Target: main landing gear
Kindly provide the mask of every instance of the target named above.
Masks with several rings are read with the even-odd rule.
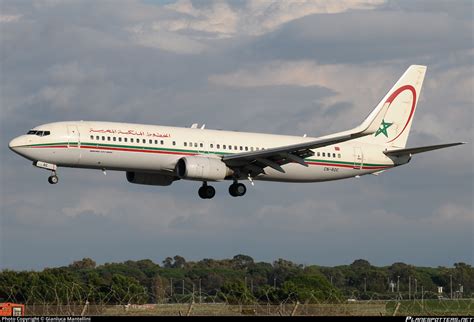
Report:
[[[210,199],[214,197],[215,195],[215,188],[211,186],[207,185],[207,182],[203,182],[203,185],[199,188],[198,192],[199,196],[203,199]]]
[[[247,190],[245,185],[236,181],[234,183],[229,186],[229,192],[231,196],[235,197],[239,197],[245,195],[246,191]]]
[[[57,184],[59,180],[57,174],[56,176],[56,172],[53,171],[52,175],[48,177],[48,182],[51,184]]]
[[[203,182],[203,185],[199,188],[198,193],[201,199],[210,199],[214,197],[216,192],[214,187],[211,186],[206,183],[208,182]],[[246,191],[247,190],[245,185],[236,181],[234,181],[234,183],[229,186],[229,192],[231,196],[235,197],[239,197],[245,195]]]

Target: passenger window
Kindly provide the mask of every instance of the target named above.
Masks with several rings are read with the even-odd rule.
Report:
[[[213,144],[210,144],[210,148],[213,148]]]
[[[184,142],[184,147],[187,147],[187,142]]]
[[[146,140],[144,139],[142,139],[142,143],[145,144],[146,142]]]
[[[122,142],[122,138],[120,136],[118,139],[119,142]]]
[[[173,140],[172,145],[175,146],[176,144],[175,140],[174,142]]]
[[[246,151],[248,151],[248,147],[246,145],[245,150]]]
[[[99,136],[96,136],[96,140],[99,140],[100,139]]]
[[[335,152],[334,154],[333,152],[333,158],[337,157],[336,156]]]
[[[243,149],[243,147],[241,145],[240,148],[241,152]]]
[[[317,157],[320,157],[320,152],[317,152]]]
[[[194,147],[197,147],[199,145],[196,143],[194,143]]]
[[[153,142],[153,140],[149,139],[149,144],[152,144]]]
[[[124,142],[127,142],[128,140],[128,138],[124,138]]]
[[[256,147],[256,150],[259,151],[259,147]]]
[[[202,148],[203,147],[203,143],[200,143],[200,147]]]
[[[116,141],[116,137],[113,137],[113,141],[115,142]]]
[[[226,145],[223,145],[223,149],[225,150],[226,149]]]
[[[105,141],[105,136],[102,136],[102,140]]]
[[[237,150],[239,148],[236,146],[234,146],[234,150]]]
[[[325,152],[322,152],[322,156],[325,157]]]
[[[228,147],[229,150],[232,150],[232,146],[230,144]]]
[[[250,151],[254,151],[254,147],[249,148],[252,150]]]
[[[163,145],[164,143],[163,139],[162,141],[161,139],[160,144]]]
[[[133,143],[134,141],[133,137],[132,139],[131,137],[130,142]]]
[[[338,154],[338,158],[341,158],[341,154]]]
[[[111,141],[111,138],[109,137],[107,137],[107,141]]]
[[[220,149],[220,144],[217,144],[217,149]]]
[[[94,138],[94,136],[92,135],[90,137],[92,141]]]
[[[156,146],[158,144],[158,140],[157,140],[154,141]]]

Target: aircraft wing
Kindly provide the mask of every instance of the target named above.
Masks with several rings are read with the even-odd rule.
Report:
[[[384,153],[388,156],[396,156],[411,155],[424,152],[435,150],[439,149],[458,145],[464,144],[467,142],[455,142],[457,143],[452,143],[436,145],[427,146],[410,148],[397,149],[393,150],[384,151]]]
[[[379,127],[387,111],[389,104],[384,104],[373,110],[361,125],[353,129],[322,137],[314,140],[296,144],[277,147],[263,150],[240,153],[225,156],[221,159],[228,166],[232,168],[239,168],[248,174],[252,173],[254,175],[264,172],[264,168],[270,167],[283,173],[285,172],[281,165],[291,162],[296,162],[304,166],[309,166],[305,163],[304,158],[314,155],[311,150],[347,141],[364,136],[373,134]]]

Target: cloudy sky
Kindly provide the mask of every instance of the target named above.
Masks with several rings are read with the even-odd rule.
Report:
[[[228,182],[216,184],[217,196],[208,201],[198,198],[196,182],[178,181],[170,187],[139,186],[127,183],[124,172],[110,172],[105,176],[97,170],[61,169],[59,185],[47,184],[48,173],[8,150],[8,141],[37,125],[62,120],[104,120],[182,126],[205,122],[208,128],[315,136],[351,128],[362,120],[410,64],[426,64],[428,70],[408,144],[414,146],[456,141],[473,141],[473,1],[388,1],[380,0],[296,1],[244,0],[211,2],[183,0],[89,1],[0,1],[0,170],[0,268],[37,269],[67,264],[87,256],[99,263],[149,258],[157,262],[177,253],[192,261],[204,258],[227,258],[242,253],[264,261],[286,258],[303,264],[340,265],[362,257],[379,266],[399,261],[424,266],[449,266],[458,261],[474,263],[473,144],[415,156],[410,164],[378,175],[327,183],[289,184],[257,182],[243,198],[231,198],[227,192]]]

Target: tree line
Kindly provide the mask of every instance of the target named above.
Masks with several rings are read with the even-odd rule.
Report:
[[[332,267],[312,265],[306,266],[283,259],[278,259],[272,263],[256,262],[252,257],[239,254],[230,259],[205,259],[198,261],[188,261],[182,256],[167,257],[160,265],[149,259],[97,265],[91,258],[85,258],[63,267],[47,268],[41,271],[22,271],[4,270],[0,272],[0,301],[12,301],[29,304],[83,304],[87,302],[91,304],[132,304],[190,302],[223,302],[233,304],[298,302],[305,303],[338,302],[354,299],[358,300],[381,299],[447,298],[472,297],[474,288],[474,267],[465,263],[455,263],[453,267],[418,267],[402,263],[395,263],[389,266],[377,267],[362,259],[355,260],[352,264]]]

